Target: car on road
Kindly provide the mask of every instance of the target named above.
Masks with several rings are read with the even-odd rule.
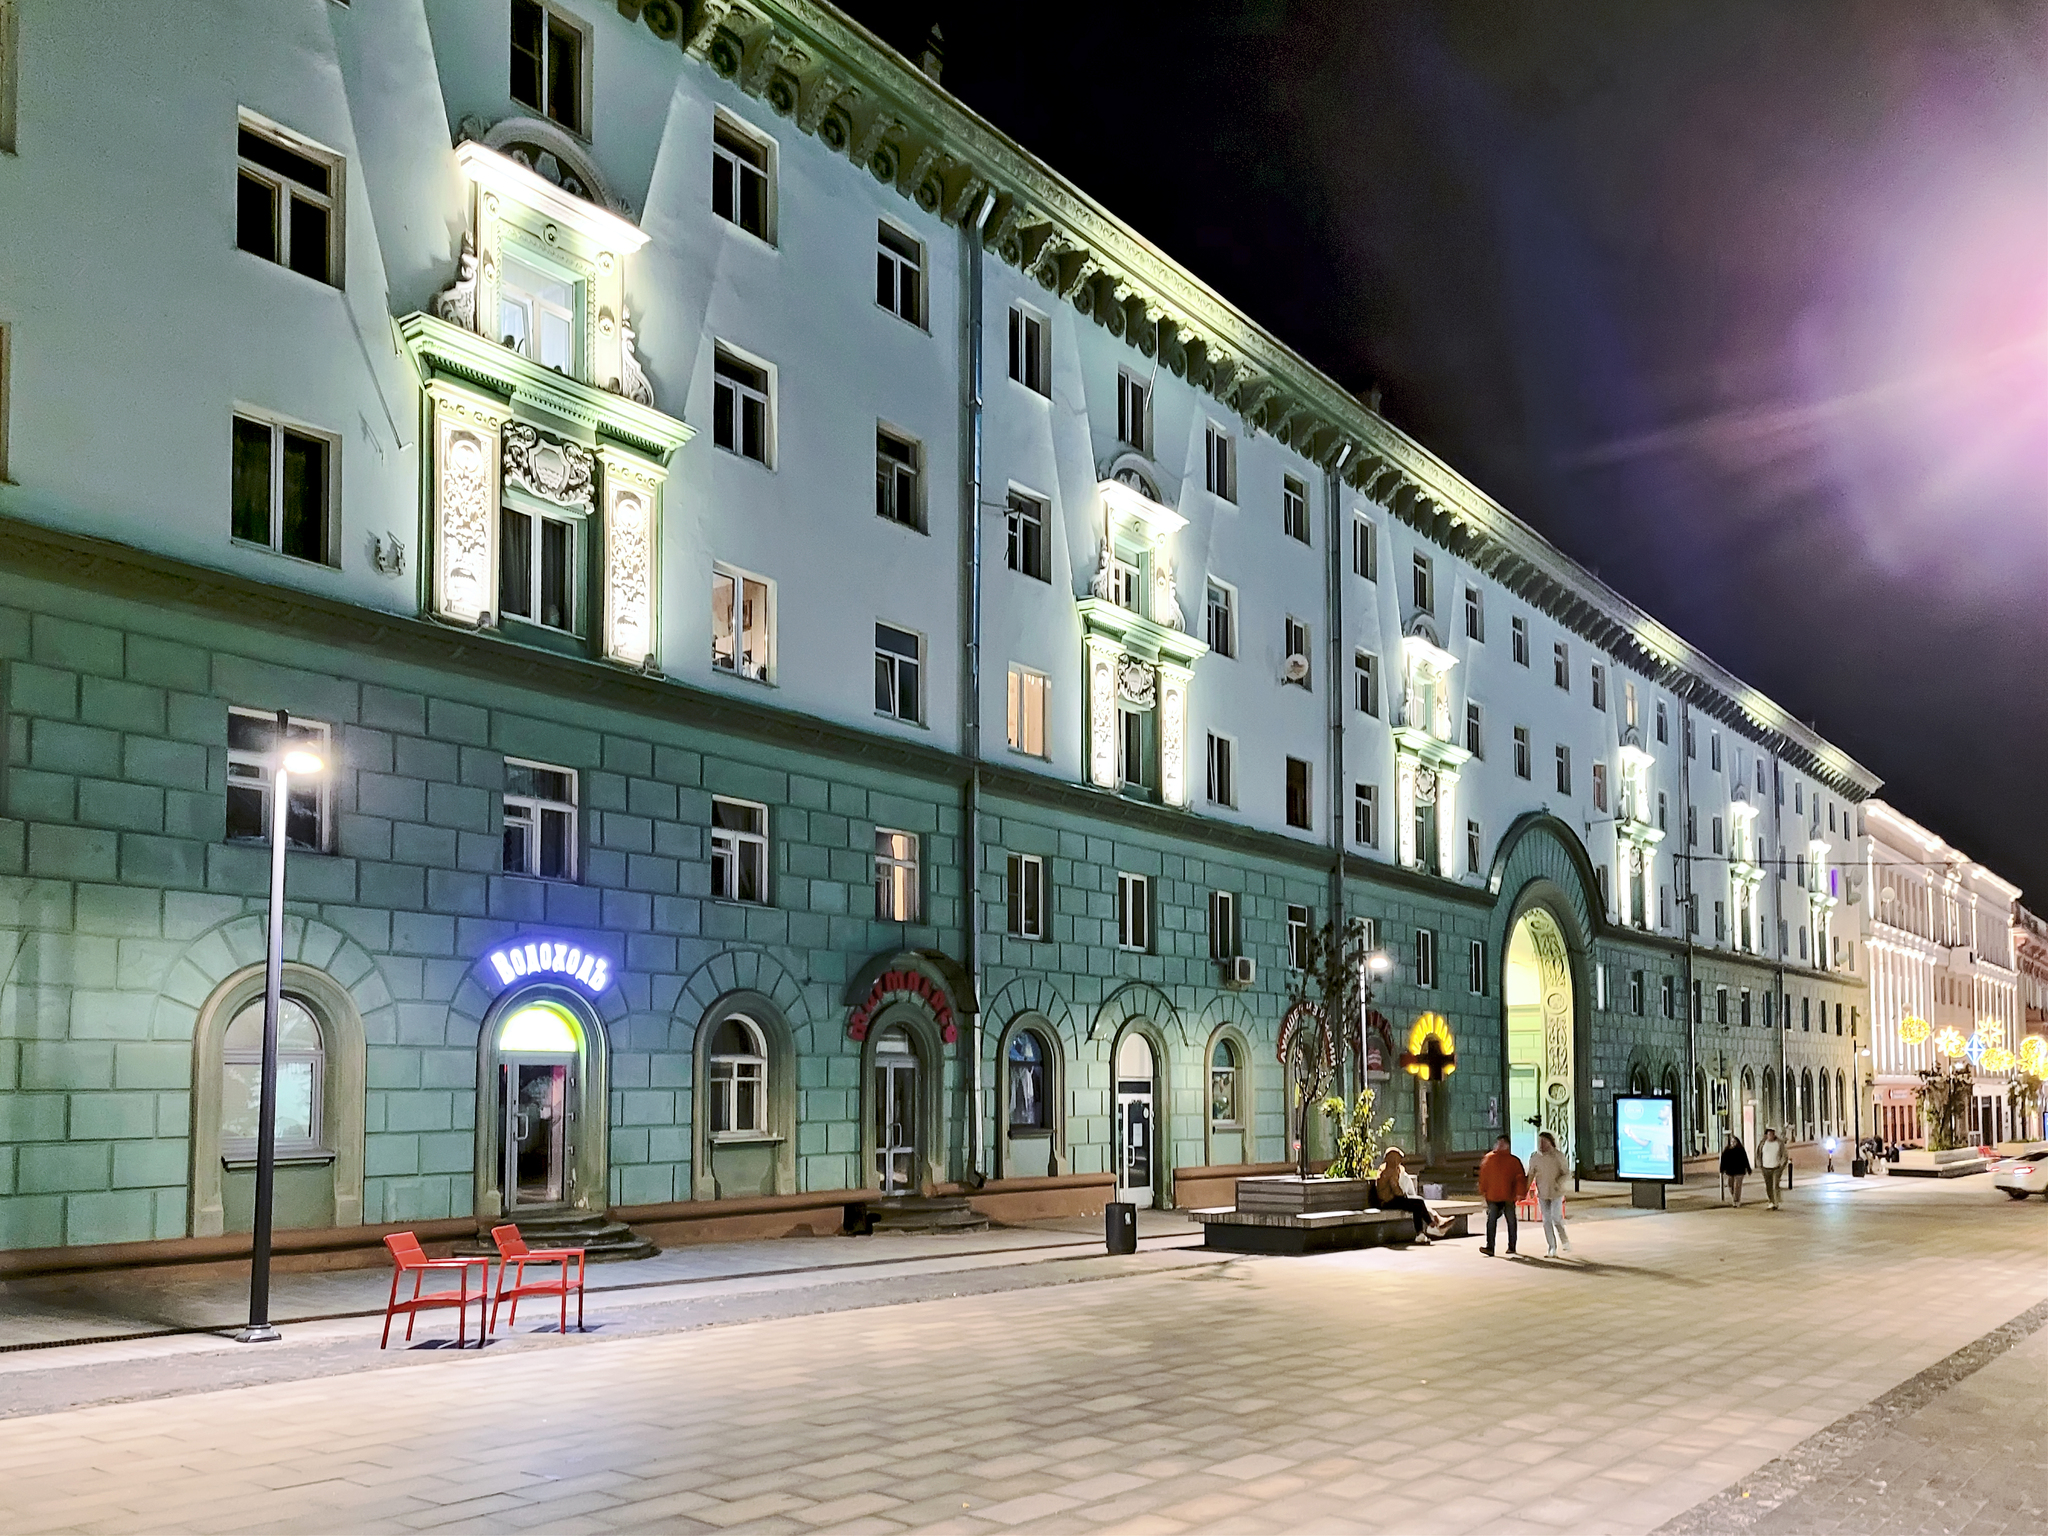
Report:
[[[2025,1153],[2001,1157],[1992,1164],[1993,1185],[2015,1200],[2024,1200],[2029,1193],[2038,1193],[2048,1200],[2048,1144],[2029,1148]]]

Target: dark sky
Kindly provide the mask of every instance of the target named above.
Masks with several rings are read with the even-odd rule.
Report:
[[[1381,384],[1385,413],[1565,550],[1883,776],[1890,801],[2048,903],[2048,3],[1977,0],[1516,0],[1053,6],[853,0],[851,12],[913,57],[934,20],[945,29],[945,84],[1354,391]]]

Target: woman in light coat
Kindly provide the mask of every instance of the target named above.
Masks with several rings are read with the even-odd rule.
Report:
[[[1560,1248],[1568,1252],[1571,1247],[1563,1216],[1564,1184],[1570,1172],[1566,1159],[1551,1132],[1539,1132],[1536,1148],[1530,1159],[1529,1173],[1536,1190],[1547,1249],[1546,1257],[1557,1257]]]

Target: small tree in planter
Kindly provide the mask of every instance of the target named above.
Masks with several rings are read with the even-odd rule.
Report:
[[[2006,1094],[2009,1112],[2013,1124],[2022,1140],[2026,1139],[2025,1129],[2029,1121],[2039,1110],[2043,1092],[2044,1078],[2023,1068],[2008,1082]]]
[[[1363,1011],[1372,998],[1370,976],[1386,967],[1385,957],[1366,948],[1364,922],[1354,917],[1340,929],[1334,923],[1308,935],[1303,964],[1290,976],[1290,1006],[1280,1028],[1277,1055],[1284,1068],[1292,1068],[1298,1093],[1291,1129],[1297,1137],[1297,1173],[1304,1181],[1310,1177],[1310,1129],[1319,1105],[1337,1077],[1341,1050],[1349,1044],[1364,1074]],[[1341,1137],[1345,1129],[1341,1101],[1337,1116]],[[1370,1093],[1360,1100],[1364,1109],[1370,1110]],[[1336,1173],[1333,1163],[1331,1177],[1359,1176]]]
[[[1928,1150],[1933,1151],[1953,1150],[1975,1144],[1968,1127],[1968,1118],[1973,1095],[1973,1076],[1970,1065],[1957,1061],[1946,1068],[1932,1068],[1918,1073],[1922,1085],[1914,1091],[1928,1135]]]
[[[1376,1121],[1372,1117],[1377,1095],[1368,1087],[1359,1093],[1354,1106],[1347,1110],[1342,1098],[1333,1094],[1323,1101],[1322,1112],[1333,1124],[1337,1132],[1335,1155],[1325,1174],[1325,1178],[1371,1178],[1375,1176],[1388,1136],[1394,1124],[1392,1117],[1384,1117]]]

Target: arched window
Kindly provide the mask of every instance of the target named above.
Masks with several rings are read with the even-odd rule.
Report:
[[[1679,1096],[1679,1075],[1675,1067],[1667,1065],[1662,1078],[1661,1091],[1663,1095],[1672,1099],[1675,1106]]]
[[[1049,1131],[1051,1127],[1047,1082],[1045,1044],[1035,1032],[1024,1028],[1013,1034],[1007,1051],[1009,1126],[1012,1133]]]
[[[1650,1092],[1650,1077],[1647,1068],[1639,1064],[1631,1069],[1630,1093],[1637,1096],[1646,1095]]]
[[[1776,1125],[1778,1117],[1776,1076],[1773,1069],[1766,1068],[1762,1076],[1760,1111],[1764,1124],[1768,1126]]]
[[[1849,1130],[1849,1108],[1844,1077],[1839,1068],[1836,1073],[1836,1109],[1838,1132],[1845,1133]]]
[[[1800,1140],[1813,1140],[1814,1088],[1812,1073],[1808,1071],[1802,1071],[1800,1082],[1799,1123],[1801,1130]]]
[[[1703,1066],[1696,1069],[1693,1121],[1696,1139],[1703,1144],[1707,1132],[1709,1095],[1707,1075]]]
[[[1210,1071],[1210,1121],[1216,1127],[1234,1128],[1241,1124],[1239,1101],[1239,1058],[1236,1045],[1229,1038],[1219,1038],[1213,1047]]]
[[[325,1051],[320,1025],[311,1011],[295,997],[281,996],[277,1024],[277,1105],[274,1146],[282,1154],[321,1150]],[[241,1009],[230,1023],[223,1039],[220,1144],[222,1155],[234,1161],[257,1156],[262,1063],[264,1003],[260,997]]]
[[[758,1024],[742,1015],[732,1015],[721,1022],[713,1038],[710,1056],[711,1130],[713,1134],[758,1135],[767,1131],[767,1046]]]
[[[1830,1098],[1828,1074],[1824,1071],[1819,1075],[1818,1088],[1818,1121],[1822,1134],[1827,1134],[1832,1128],[1830,1112]]]

